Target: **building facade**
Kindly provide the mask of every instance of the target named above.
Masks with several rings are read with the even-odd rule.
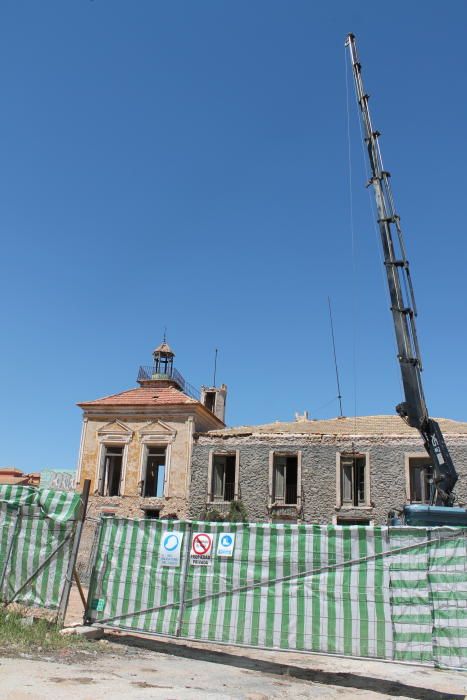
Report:
[[[295,422],[215,430],[194,435],[192,459],[189,516],[195,519],[214,511],[225,514],[233,500],[242,500],[249,520],[349,524],[385,524],[390,510],[408,503],[427,502],[429,498],[429,486],[425,469],[429,461],[418,432],[408,426],[397,416],[374,416],[325,420],[311,420],[298,416]],[[467,504],[467,424],[441,418],[439,422],[460,477],[456,489],[459,505]]]
[[[13,467],[0,467],[0,484],[7,485],[12,485],[31,486],[38,487],[40,484],[41,475],[39,472],[29,473],[24,473],[20,470]]]
[[[139,367],[138,387],[110,396],[77,404],[84,412],[77,475],[77,488],[81,489],[86,478],[91,480],[90,515],[113,512],[118,515],[136,517],[186,517],[193,438],[194,432],[203,432],[224,427],[224,418],[227,386],[203,388],[199,398],[197,391],[187,383],[173,364],[174,353],[165,341],[154,351],[152,365]]]

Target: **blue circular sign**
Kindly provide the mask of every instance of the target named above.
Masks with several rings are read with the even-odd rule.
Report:
[[[221,538],[221,545],[225,547],[229,547],[231,546],[233,541],[231,536],[229,535],[223,535]]]
[[[170,552],[175,550],[179,545],[179,539],[177,535],[175,534],[168,534],[165,538],[163,542],[163,548]]]

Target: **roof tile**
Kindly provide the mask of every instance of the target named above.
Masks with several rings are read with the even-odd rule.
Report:
[[[137,405],[153,406],[164,405],[178,405],[195,404],[200,403],[172,386],[165,387],[143,386],[91,401],[78,403],[78,406],[83,407],[91,406],[122,405],[134,406]]]

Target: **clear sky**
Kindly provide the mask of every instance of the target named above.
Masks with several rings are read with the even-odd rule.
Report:
[[[396,205],[402,219],[419,309],[419,334],[425,366],[424,380],[430,414],[466,420],[466,184],[467,62],[465,46],[466,2],[311,2],[307,0],[213,0],[162,2],[155,0],[4,0],[0,12],[0,191],[2,332],[0,374],[2,391],[0,463],[28,470],[75,467],[82,415],[75,403],[135,387],[138,365],[148,363],[166,324],[178,367],[192,384],[211,383],[214,348],[219,347],[218,380],[229,384],[228,421],[230,425],[292,420],[296,410],[322,419],[338,415],[327,300],[332,300],[345,415],[391,413],[402,396],[377,236],[367,191],[353,87],[350,96],[352,198],[349,191],[348,131],[344,37],[350,30],[356,34],[375,125],[383,134],[381,144],[386,167],[392,172]],[[355,251],[352,255],[350,201],[354,209]]]

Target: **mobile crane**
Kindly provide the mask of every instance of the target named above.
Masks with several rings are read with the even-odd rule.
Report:
[[[428,480],[430,484],[430,505],[405,505],[402,510],[403,522],[408,525],[467,525],[467,509],[453,506],[455,499],[453,489],[458,479],[457,473],[439,425],[428,413],[421,378],[422,366],[415,321],[417,311],[411,278],[399,216],[396,212],[390,184],[390,173],[384,169],[379,142],[380,133],[373,128],[369,107],[369,96],[364,89],[354,34],[348,34],[345,43],[349,50],[357,100],[359,104],[371,174],[369,184],[373,189],[376,203],[377,219],[382,246],[397,346],[397,354],[401,372],[405,400],[396,407],[397,413],[409,426],[418,429],[431,462],[428,472]],[[400,522],[393,511],[389,515],[390,523],[396,524]]]

